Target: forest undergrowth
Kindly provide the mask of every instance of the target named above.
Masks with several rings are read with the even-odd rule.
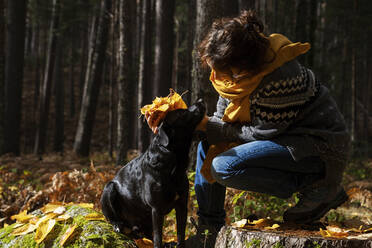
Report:
[[[98,153],[93,154],[90,159],[77,157],[68,151],[62,156],[58,154],[49,154],[41,160],[35,155],[26,155],[21,157],[5,156],[0,157],[0,227],[14,222],[9,218],[23,210],[33,211],[40,208],[50,202],[56,202],[93,203],[96,210],[100,211],[99,201],[104,185],[113,178],[120,166],[115,166],[115,161],[106,154]],[[325,225],[335,225],[342,228],[360,228],[367,229],[372,227],[371,215],[372,211],[372,160],[358,160],[351,161],[345,172],[344,185],[351,199],[340,209],[330,211],[321,221]],[[282,222],[282,215],[285,209],[295,204],[298,200],[296,194],[286,200],[263,194],[251,192],[228,189],[225,204],[227,214],[226,223],[231,224],[243,219],[254,219],[267,218],[278,223]],[[189,218],[196,218],[197,203],[193,184],[194,173],[191,168],[189,172],[190,191],[187,235],[192,235],[196,231]],[[170,242],[176,239],[175,212],[173,211],[167,216],[164,227],[164,240]]]

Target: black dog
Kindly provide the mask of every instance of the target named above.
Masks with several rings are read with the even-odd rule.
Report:
[[[176,211],[178,247],[185,247],[185,231],[187,215],[188,188],[189,184],[187,174],[188,154],[194,130],[205,114],[205,104],[200,100],[187,109],[180,109],[169,112],[160,126],[158,134],[156,134],[149,147],[144,153],[121,168],[113,180],[105,186],[101,200],[102,209],[105,216],[113,226],[116,231],[121,232],[133,238],[147,237],[153,238],[154,248],[160,248],[162,244],[162,228],[164,218],[174,207]]]

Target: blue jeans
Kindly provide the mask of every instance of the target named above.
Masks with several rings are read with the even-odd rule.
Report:
[[[195,186],[195,190],[199,207],[198,213],[199,219],[203,224],[212,225],[218,228],[224,225],[225,214],[224,205],[226,187],[269,194],[282,198],[287,198],[304,187],[320,179],[324,176],[324,165],[321,159],[317,157],[309,157],[297,162],[293,160],[291,155],[287,148],[271,141],[266,140],[264,141],[254,141],[237,146],[220,154],[212,160],[212,174],[217,182],[211,184],[201,175],[200,171],[208,149],[208,144],[204,141],[200,142],[198,146],[196,166]]]

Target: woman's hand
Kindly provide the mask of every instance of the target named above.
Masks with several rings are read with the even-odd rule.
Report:
[[[204,131],[206,131],[207,123],[209,120],[209,118],[206,114],[201,121],[197,126],[195,130],[202,131],[206,132]]]
[[[150,115],[149,112],[146,112],[145,114],[145,118],[147,122],[148,125],[154,134],[157,134],[158,132],[158,126],[161,120],[160,115],[154,113],[153,115]]]

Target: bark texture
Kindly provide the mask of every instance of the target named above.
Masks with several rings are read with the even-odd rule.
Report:
[[[172,84],[172,68],[173,62],[174,40],[174,18],[175,0],[156,0],[156,18],[155,55],[154,88],[154,96],[165,96],[169,94],[169,89]]]
[[[23,76],[25,30],[26,8],[27,5],[26,0],[22,0],[16,1],[12,0],[8,0],[7,5],[7,34],[6,32],[7,42],[5,64],[6,64],[5,75],[5,91],[4,122],[4,131],[3,148],[2,153],[13,153],[17,155],[20,153],[20,139],[21,113],[22,101],[21,103]]]
[[[112,5],[112,0],[102,0],[101,9],[96,39],[91,39],[91,46],[95,49],[92,49],[92,53],[89,58],[84,88],[82,103],[74,145],[74,152],[79,155],[83,156],[87,156],[89,155],[91,139],[93,130],[97,105],[100,88],[102,82],[103,70],[106,53],[107,40],[110,24],[110,16]]]
[[[134,18],[131,11],[132,7],[135,3],[130,0],[120,0],[119,15],[119,66],[118,91],[117,136],[117,163],[118,165],[125,161],[127,152],[130,147],[130,133],[133,132],[133,122],[132,118],[135,107],[132,98],[135,92],[135,86],[133,78],[132,60],[133,60],[132,38],[129,34],[131,33],[131,22]]]
[[[57,31],[59,27],[60,4],[59,0],[54,0],[53,5],[52,20],[50,25],[48,46],[46,67],[45,68],[43,85],[41,91],[39,106],[39,121],[36,133],[35,144],[34,149],[34,153],[40,155],[45,152],[45,147],[46,143],[47,133],[49,118],[49,111],[51,94],[53,79],[54,68],[56,56],[56,49],[58,41]]]
[[[215,248],[241,248],[254,247],[267,248],[278,247],[295,248],[314,247],[318,248],[329,247],[358,248],[368,248],[372,247],[372,240],[346,239],[327,239],[320,237],[306,237],[290,236],[283,233],[266,232],[242,230],[235,229],[229,226],[225,226],[220,231],[217,238]]]

